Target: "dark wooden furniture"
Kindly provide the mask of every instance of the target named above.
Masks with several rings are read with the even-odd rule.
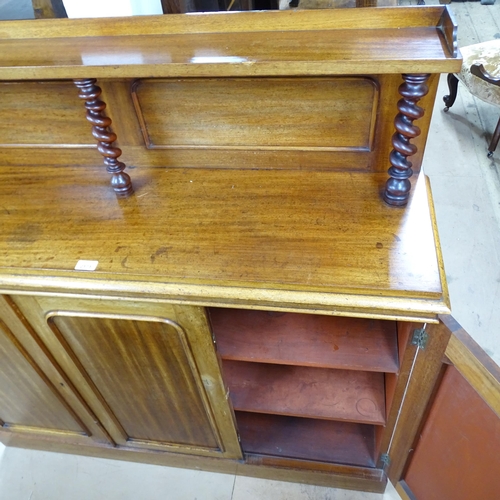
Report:
[[[0,152],[0,340],[1,350],[0,437],[8,445],[33,447],[382,492],[387,478],[398,480],[438,373],[450,331],[438,318],[450,310],[428,181],[419,173],[430,117],[440,72],[456,72],[461,62],[455,57],[454,26],[445,7],[419,8],[250,13],[120,19],[54,20],[6,24],[0,40],[0,129],[3,142]],[[103,156],[118,198],[108,185]]]
[[[448,77],[449,94],[443,97],[445,104],[444,112],[447,112],[451,106],[452,107],[455,102],[458,90],[458,80],[453,74],[449,74]],[[500,139],[500,118],[499,118],[488,147],[487,157],[492,158]],[[495,79],[493,79],[483,70],[478,67],[476,67],[474,74],[481,77],[490,83],[493,83]]]
[[[496,78],[492,76],[487,72],[482,64],[477,64],[471,66],[471,73],[479,78],[480,78],[490,84],[500,87],[500,78]],[[499,118],[491,139],[490,143],[488,147],[488,152],[487,156],[491,158],[498,145],[500,138],[500,118]]]
[[[398,4],[397,0],[337,0],[334,4],[330,1],[325,4],[327,7],[325,8],[361,7],[375,7],[379,6],[384,7],[393,6],[397,6]],[[293,8],[300,6],[304,8],[311,8],[311,4],[305,5],[301,5],[299,0],[291,0],[288,5]],[[314,8],[322,8],[322,1],[312,3]]]
[[[279,4],[278,0],[162,0],[162,6],[164,14],[172,14],[194,12],[238,11],[279,9]]]

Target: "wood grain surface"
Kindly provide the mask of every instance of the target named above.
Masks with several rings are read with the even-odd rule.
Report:
[[[214,448],[218,446],[205,411],[179,332],[171,324],[160,322],[135,321],[128,319],[118,319],[53,315],[50,321],[63,342],[70,350],[89,379],[101,395],[126,434],[127,440],[154,441],[201,446]]]
[[[368,78],[302,79],[238,79],[140,80],[134,88],[136,110],[142,125],[146,145],[150,148],[172,147],[197,148],[279,149],[368,151],[372,149],[378,101],[378,86],[374,80]]]
[[[316,418],[385,425],[385,395],[383,374],[348,370],[340,370],[231,361],[223,361],[223,373],[230,392],[230,396],[235,410],[284,415]]]
[[[24,350],[6,324],[0,319],[0,426],[19,432],[51,433],[49,431],[57,431],[61,433],[86,435],[87,431],[70,412],[46,376],[35,363],[29,354]]]
[[[95,143],[92,138],[89,125],[81,118],[85,116],[80,103],[75,99],[77,93],[72,83],[64,82],[0,82],[0,147],[13,147],[17,145],[29,146],[62,147],[94,147]]]
[[[8,80],[21,79],[84,78],[90,74],[95,78],[118,77],[209,77],[216,73],[220,76],[282,76],[323,75],[418,72],[423,73],[454,72],[459,70],[459,60],[449,57],[435,28],[407,28],[396,35],[392,29],[302,32],[299,36],[291,32],[275,32],[271,38],[264,33],[234,33],[229,37],[223,34],[145,36],[102,38],[70,38],[46,40],[42,43],[32,40],[0,41],[0,79]],[[416,52],[419,56],[415,62]]]
[[[111,131],[118,137],[115,143],[124,153],[120,158],[128,165],[144,167],[295,169],[367,172],[387,172],[392,138],[402,76],[398,74],[375,74],[368,77],[293,78],[197,79],[103,79],[98,81],[106,107],[105,114],[112,119]],[[5,145],[0,148],[0,165],[15,165],[94,166],[101,163],[90,135],[90,127],[82,117],[83,110],[77,105],[78,95],[67,82],[43,82],[4,82],[0,87],[3,99],[0,114]],[[439,75],[432,75],[429,80],[429,94],[418,102],[427,112],[416,121],[423,133],[413,141],[419,150],[411,157],[414,173],[420,170]]]
[[[31,324],[11,297],[0,295],[0,320],[12,344],[24,358],[26,363],[14,355],[10,359],[19,361],[13,367],[8,361],[3,365],[7,373],[12,370],[23,370],[28,363],[34,370],[26,370],[32,375],[31,383],[35,384],[37,395],[42,396],[48,388],[60,404],[50,407],[45,400],[41,414],[52,411],[52,417],[56,418],[62,405],[66,413],[72,416],[74,421],[80,426],[80,433],[66,430],[56,430],[49,427],[32,426],[12,423],[0,430],[0,441],[13,433],[17,435],[27,435],[28,439],[48,439],[56,442],[84,445],[89,442],[96,444],[112,444],[113,440],[93,411],[81,396],[78,390],[44,344]],[[32,401],[29,406],[33,414],[31,418],[37,419],[36,404]],[[37,314],[39,308],[30,304],[31,313]],[[20,386],[16,376],[14,380],[18,391]],[[5,382],[5,387],[9,387],[9,382]],[[19,379],[27,376],[22,374]],[[40,386],[45,384],[45,390]],[[26,395],[20,399],[25,400]]]
[[[211,308],[210,314],[213,331],[216,339],[219,353],[223,359],[257,362],[370,371],[395,372],[399,370],[397,347],[396,324],[392,322],[305,314],[283,314],[263,311]]]
[[[428,342],[424,350],[411,344],[407,346],[404,363],[400,375],[401,382],[396,391],[395,400],[401,400],[401,407],[393,406],[388,417],[387,428],[390,432],[384,434],[381,445],[381,452],[389,454],[391,461],[387,470],[388,478],[394,483],[399,480],[413,445],[420,423],[432,394],[441,369],[443,356],[451,334],[450,330],[442,323],[427,325]],[[402,396],[400,391],[405,392]]]
[[[25,316],[32,338],[79,398],[83,422],[90,414],[122,452],[170,452],[242,459],[231,402],[236,410],[247,460],[241,471],[267,475],[266,464],[281,476],[329,482],[332,473],[343,483],[379,491],[386,478],[376,463],[379,450],[391,452],[390,478],[399,474],[432,386],[448,333],[432,324],[429,351],[420,356],[398,344],[407,341],[411,327],[395,332],[395,322],[381,324],[373,319],[438,321],[437,315],[450,311],[429,186],[413,177],[408,207],[399,210],[385,205],[380,197],[386,178],[401,73],[433,73],[423,107],[432,108],[439,72],[457,72],[462,61],[453,54],[448,11],[442,7],[417,9],[368,9],[336,11],[258,12],[229,15],[166,16],[105,20],[43,20],[36,26],[18,21],[0,26],[0,81],[34,80],[33,84],[1,84],[8,106],[0,114],[6,124],[12,114],[14,127],[5,130],[6,147],[0,154],[0,292],[19,293],[8,300]],[[101,80],[113,136],[134,181],[135,196],[117,200],[83,133],[85,125],[61,102],[70,99],[65,79],[94,81]],[[286,322],[276,327],[254,353],[239,355],[237,345],[219,367],[206,312],[201,306],[235,307],[289,311],[354,317],[351,337],[348,319],[325,344],[334,317],[319,317],[297,315],[292,335]],[[414,163],[418,172],[431,116],[429,112],[416,123],[423,129]],[[309,343],[281,352],[279,344],[305,336]],[[344,353],[341,361],[329,361],[326,347]],[[95,270],[77,270],[81,260],[97,262]],[[244,351],[256,338],[249,329]],[[58,129],[51,140],[49,124]],[[22,89],[21,105],[14,89]]]
[[[15,21],[2,24],[1,33],[5,39],[37,38],[64,38],[70,36],[106,37],[127,34],[133,36],[149,34],[162,35],[166,32],[174,34],[199,33],[218,33],[222,31],[230,33],[244,31],[258,32],[281,31],[295,31],[331,29],[356,29],[361,23],[368,29],[416,27],[421,28],[438,26],[445,11],[443,6],[428,6],[423,8],[419,8],[417,13],[412,7],[393,9],[376,8],[357,10],[350,9],[330,11],[296,10],[259,12],[219,13],[198,14],[194,16],[174,15],[162,16],[143,16],[116,18],[77,19],[65,20],[42,20],[36,24],[22,21]]]
[[[339,422],[320,421],[304,418],[288,417],[241,412],[237,412],[236,416],[243,449],[246,453],[257,453],[264,455],[330,462],[370,467],[374,466],[375,445],[373,427],[368,425]]]
[[[92,23],[69,19],[41,20],[37,33],[25,23],[12,23],[0,32],[0,79],[10,79],[142,77],[222,76],[322,75],[337,74],[456,72],[461,62],[450,53],[446,40],[438,27],[444,9],[437,7],[421,13],[410,9],[364,9],[356,12],[355,20],[349,10],[286,12],[259,12],[236,14],[225,18],[223,34],[216,16],[202,15],[194,17],[178,15],[135,18],[127,20]],[[273,30],[272,37],[267,34],[266,27]]]
[[[278,171],[159,169],[133,169],[137,195],[127,200],[117,200],[107,185],[107,174],[99,169],[89,169],[84,176],[79,169],[37,168],[4,168],[0,171],[2,207],[0,219],[3,229],[0,242],[0,285],[4,288],[17,281],[17,288],[30,287],[28,275],[43,277],[41,284],[46,291],[60,279],[71,278],[71,286],[93,293],[106,289],[124,295],[131,286],[135,296],[161,290],[169,295],[198,294],[209,304],[211,295],[223,306],[225,297],[232,302],[258,301],[261,308],[271,303],[283,308],[290,292],[289,302],[296,304],[302,301],[329,303],[343,309],[357,310],[369,304],[375,315],[377,309],[406,317],[413,311],[426,312],[428,317],[449,309],[443,292],[424,178],[417,186],[407,210],[399,210],[383,205],[378,195],[386,176],[345,173]],[[99,261],[95,272],[73,271],[80,259]],[[148,281],[142,293],[137,281]],[[27,273],[26,279],[13,278]]]
[[[443,316],[441,319],[453,333],[446,350],[446,354],[456,368],[493,411],[496,415],[500,417],[500,368],[484,351],[464,329],[450,316]]]
[[[100,422],[116,445],[131,450],[151,450],[241,459],[241,451],[237,438],[232,412],[229,406],[205,312],[202,308],[130,301],[96,300],[61,297],[17,295],[12,298],[31,324],[48,351],[53,353],[54,363],[59,365],[93,413],[95,420]]]

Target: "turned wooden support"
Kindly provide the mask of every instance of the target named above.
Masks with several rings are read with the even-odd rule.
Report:
[[[112,174],[111,184],[117,196],[124,197],[131,195],[133,193],[133,189],[130,177],[124,171],[126,165],[117,159],[123,152],[118,148],[111,145],[117,138],[116,134],[108,130],[112,123],[110,118],[105,116],[104,111],[107,104],[98,98],[102,92],[101,88],[96,85],[96,79],[75,79],[74,82],[79,91],[79,97],[85,100],[86,116],[87,120],[92,123],[92,134],[98,142],[98,150],[104,158],[104,163],[108,172]]]
[[[443,100],[445,104],[444,112],[448,112],[449,108],[452,107],[455,102],[457,95],[458,89],[458,85],[459,81],[454,74],[448,74],[447,79],[449,90],[450,94],[443,96]]]
[[[398,206],[403,206],[407,204],[411,187],[410,178],[413,174],[412,164],[407,158],[417,152],[417,147],[409,141],[421,134],[420,128],[414,125],[413,121],[424,116],[424,110],[416,104],[420,99],[428,93],[427,81],[430,74],[403,74],[404,83],[398,89],[402,98],[398,102],[397,106],[399,111],[394,122],[396,131],[392,138],[393,149],[390,155],[391,166],[388,171],[390,177],[386,184],[383,198],[389,205]]]

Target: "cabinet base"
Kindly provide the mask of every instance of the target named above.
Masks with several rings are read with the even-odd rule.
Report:
[[[260,478],[371,492],[381,493],[385,491],[387,479],[384,473],[381,469],[328,464],[324,463],[268,457],[257,455],[248,455],[244,462],[234,460],[193,456],[170,453],[141,450],[141,451],[97,445],[90,446],[78,444],[50,441],[46,439],[22,436],[11,433],[0,433],[0,441],[7,446],[53,452],[80,455],[99,458],[112,459],[157,465],[192,469]]]

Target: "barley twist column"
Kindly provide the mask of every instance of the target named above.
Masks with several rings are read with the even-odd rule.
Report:
[[[427,81],[430,74],[403,74],[404,83],[398,89],[402,98],[398,102],[397,106],[399,111],[394,122],[396,131],[392,138],[393,149],[390,155],[391,166],[388,171],[390,177],[386,184],[383,198],[389,205],[398,206],[403,206],[407,204],[411,187],[409,179],[413,174],[412,164],[407,158],[417,153],[417,147],[409,141],[421,134],[420,128],[414,125],[413,121],[424,116],[424,110],[416,104],[420,99],[428,93]]]
[[[126,165],[117,159],[123,152],[118,148],[111,145],[117,138],[116,134],[108,130],[113,121],[103,113],[106,107],[106,103],[99,99],[102,92],[101,88],[96,85],[96,79],[78,79],[73,81],[79,90],[79,97],[85,101],[86,115],[87,120],[92,124],[92,134],[97,141],[97,149],[104,158],[104,163],[108,172],[112,174],[111,184],[117,196],[122,197],[127,197],[133,193],[133,189],[130,177],[124,171]]]

